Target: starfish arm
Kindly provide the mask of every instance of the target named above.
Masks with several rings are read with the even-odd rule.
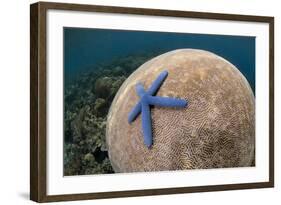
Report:
[[[144,143],[147,147],[151,147],[152,145],[152,126],[151,117],[150,108],[148,104],[146,103],[142,103],[142,126],[144,138]]]
[[[140,114],[141,110],[141,101],[140,101],[135,105],[137,106],[133,107],[128,116],[128,122],[130,123],[136,119],[136,117]]]
[[[187,101],[183,99],[172,98],[168,97],[151,96],[148,96],[147,99],[149,104],[157,106],[166,107],[186,107],[187,105]]]
[[[156,93],[159,89],[164,81],[168,75],[168,71],[166,70],[162,72],[161,72],[158,76],[156,80],[154,81],[150,87],[147,92],[150,95],[155,95]]]
[[[142,97],[145,93],[146,95],[146,92],[142,84],[141,83],[137,83],[136,86],[136,91],[139,97]]]

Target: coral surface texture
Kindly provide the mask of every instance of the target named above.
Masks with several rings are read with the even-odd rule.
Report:
[[[255,98],[251,88],[246,79],[234,65],[219,56],[207,51],[191,49],[179,49],[158,56],[144,63],[129,76],[122,85],[115,96],[110,108],[107,118],[106,131],[106,149],[113,168],[115,172],[132,172],[197,169],[253,166],[255,156]],[[128,115],[132,109],[139,101],[135,88],[140,81],[146,91],[160,73],[165,70],[169,73],[168,77],[157,92],[157,96],[185,99],[189,105],[183,108],[151,106],[150,110],[153,139],[152,147],[148,148],[144,143],[141,118],[137,117],[133,122],[128,123]],[[101,89],[101,92],[107,90],[106,85],[97,82],[96,88]],[[98,100],[99,104],[96,109],[102,109],[103,100]],[[89,112],[85,109],[80,115],[87,116]],[[101,93],[98,97],[104,99],[105,94]],[[81,137],[78,133],[75,137]]]

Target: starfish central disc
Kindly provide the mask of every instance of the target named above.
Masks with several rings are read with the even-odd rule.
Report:
[[[166,97],[154,96],[160,88],[162,84],[167,77],[168,76],[168,72],[166,71],[162,71],[156,79],[151,85],[147,91],[146,91],[141,83],[136,84],[136,91],[139,97],[140,97],[140,101],[133,107],[128,116],[128,122],[130,123],[134,121],[141,112],[142,118],[141,117],[142,123],[142,127],[144,139],[144,143],[147,147],[151,147],[153,142],[152,135],[152,123],[151,119],[150,106],[172,107],[183,108],[187,106],[187,101],[183,99],[174,98]]]

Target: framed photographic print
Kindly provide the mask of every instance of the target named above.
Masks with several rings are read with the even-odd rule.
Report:
[[[274,183],[274,17],[133,8],[39,2],[31,5],[30,33],[31,91],[30,185],[31,199],[38,202],[42,202],[183,193],[273,187]]]

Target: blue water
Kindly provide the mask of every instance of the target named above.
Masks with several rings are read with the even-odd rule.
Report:
[[[99,29],[64,28],[64,75],[66,81],[70,81],[80,74],[90,69],[94,69],[96,64],[107,63],[116,58],[148,52],[153,53],[165,52],[176,49],[187,48],[201,49],[210,51],[226,59],[236,66],[243,74],[247,79],[255,93],[255,37],[241,36],[213,35],[181,33],[158,32],[117,30]]]

